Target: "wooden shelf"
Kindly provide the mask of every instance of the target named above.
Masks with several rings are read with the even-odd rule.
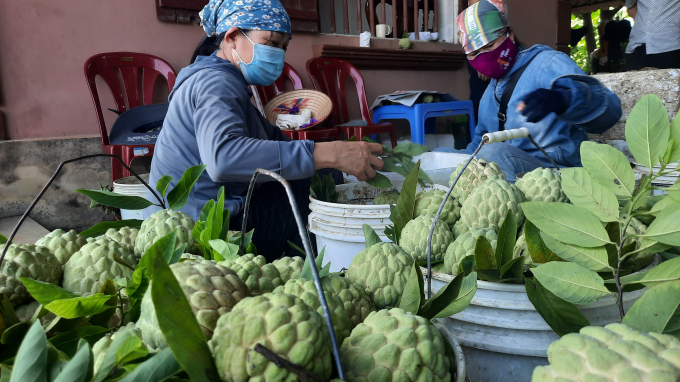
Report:
[[[314,57],[329,57],[342,59],[351,63],[359,69],[382,70],[406,70],[439,71],[456,71],[462,67],[466,59],[464,51],[431,51],[391,49],[334,45],[318,45],[313,48]]]

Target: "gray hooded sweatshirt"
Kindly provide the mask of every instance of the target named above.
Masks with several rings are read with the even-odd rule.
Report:
[[[161,176],[168,175],[174,178],[168,190],[176,185],[187,168],[201,164],[208,166],[195,185],[186,204],[181,210],[197,221],[204,204],[211,199],[216,199],[219,188],[225,186],[225,207],[234,216],[242,210],[249,183],[255,170],[259,167],[276,172],[288,180],[304,179],[312,176],[315,169],[313,155],[314,143],[310,141],[292,141],[276,126],[267,121],[251,102],[252,93],[238,68],[228,61],[214,56],[199,56],[194,63],[181,70],[169,98],[169,108],[155,147],[149,182],[153,189]],[[145,218],[160,208],[153,206],[144,211]],[[272,181],[267,176],[259,176],[258,182]],[[149,192],[146,198],[151,201],[157,201]]]

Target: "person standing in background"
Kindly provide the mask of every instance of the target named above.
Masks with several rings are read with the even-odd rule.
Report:
[[[637,70],[648,67],[663,69],[674,68],[680,68],[680,0],[625,0],[629,15],[635,20],[631,33],[625,56],[626,62],[626,70]]]

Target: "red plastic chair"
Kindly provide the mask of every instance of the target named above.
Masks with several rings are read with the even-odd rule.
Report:
[[[330,97],[333,103],[333,110],[328,120],[330,125],[339,125],[350,121],[345,94],[345,82],[348,75],[354,80],[358,95],[362,119],[367,122],[368,126],[337,126],[338,130],[349,137],[353,135],[359,140],[368,135],[383,133],[390,133],[392,147],[396,147],[397,143],[394,127],[391,123],[374,124],[371,117],[366,97],[363,77],[356,67],[341,59],[322,57],[309,59],[306,66],[316,90],[322,91]]]
[[[109,144],[109,138],[95,81],[96,76],[99,76],[105,81],[113,95],[117,111],[121,113],[129,109],[143,105],[152,104],[153,91],[156,80],[160,74],[166,79],[168,86],[168,91],[172,91],[176,78],[176,74],[172,66],[162,59],[148,54],[128,52],[113,52],[94,55],[87,60],[84,66],[84,71],[97,116],[102,143],[104,153],[119,155],[129,167],[135,157],[134,148],[147,148],[149,153],[136,156],[153,156],[154,145],[113,145]],[[123,167],[117,159],[112,158],[112,181],[131,175],[129,171]],[[140,87],[140,73],[141,75],[141,90]]]

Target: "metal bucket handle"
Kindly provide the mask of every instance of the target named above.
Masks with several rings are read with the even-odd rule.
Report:
[[[311,247],[311,243],[298,208],[296,201],[289,183],[277,173],[265,169],[257,168],[254,173],[250,183],[245,203],[243,214],[242,237],[245,237],[248,213],[255,184],[260,173],[271,177],[283,185],[286,191],[299,231],[310,267],[312,271],[314,282],[324,315],[326,323],[331,339],[333,355],[340,379],[344,381],[344,376],[336,337],[329,308],[325,296],[318,271],[315,265],[315,257]],[[242,239],[241,244],[241,251],[244,252],[244,243]]]

